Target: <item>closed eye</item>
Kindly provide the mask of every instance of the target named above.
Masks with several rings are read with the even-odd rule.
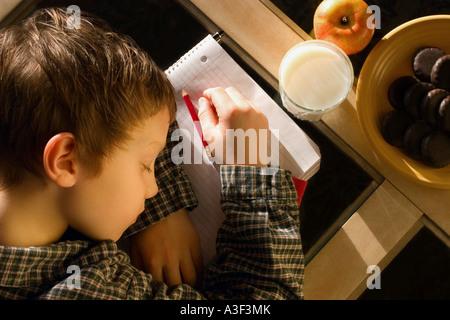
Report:
[[[160,155],[162,151],[161,149],[159,153],[158,153],[157,157],[154,158],[150,165],[146,165],[145,163],[142,163],[142,165],[144,169],[145,170],[149,173],[149,174],[153,172],[153,171],[152,167],[153,169],[156,160],[159,155]]]
[[[148,166],[144,164],[142,164],[143,168],[149,173],[152,173],[153,172],[150,166]]]

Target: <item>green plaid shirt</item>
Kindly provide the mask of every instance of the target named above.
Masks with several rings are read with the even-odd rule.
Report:
[[[296,299],[303,298],[303,284],[304,260],[299,231],[299,216],[297,198],[290,173],[283,170],[274,175],[263,175],[260,168],[241,166],[221,166],[222,188],[221,206],[227,217],[219,230],[217,238],[217,260],[206,267],[202,288],[193,288],[187,285],[168,287],[163,283],[155,280],[151,275],[138,270],[132,266],[128,255],[119,249],[114,241],[95,242],[88,240],[65,240],[48,246],[23,248],[0,246],[0,297],[4,299]],[[160,191],[156,197],[146,202],[146,209],[137,222],[125,232],[126,237],[182,208],[192,208],[196,206],[196,200],[186,175],[180,166],[174,166],[169,158],[172,144],[169,138],[167,148],[158,158],[156,174],[158,178]]]

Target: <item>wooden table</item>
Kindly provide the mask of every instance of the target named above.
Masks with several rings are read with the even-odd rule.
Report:
[[[306,267],[304,291],[306,299],[355,299],[367,288],[366,281],[371,274],[367,272],[368,265],[376,265],[383,269],[401,250],[412,237],[424,226],[430,229],[444,242],[450,247],[450,190],[433,189],[408,180],[380,160],[372,149],[360,126],[357,115],[354,87],[346,102],[323,118],[324,122],[360,155],[384,176],[385,180],[376,190],[326,244]],[[281,13],[274,14],[275,7],[271,9],[259,0],[185,0],[184,4],[197,9],[228,35],[269,72],[278,79],[278,68],[285,53],[299,42],[310,39],[309,35]]]
[[[0,0],[0,27],[3,27],[19,21],[27,16],[35,7],[39,0]]]

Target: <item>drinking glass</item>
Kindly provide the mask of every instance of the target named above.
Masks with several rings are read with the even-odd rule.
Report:
[[[321,119],[322,115],[339,106],[346,98],[353,85],[354,77],[354,73],[352,64],[349,58],[344,51],[334,44],[323,40],[307,40],[296,45],[287,52],[282,61],[279,70],[279,87],[283,105],[290,112],[296,117],[305,120],[315,121]]]

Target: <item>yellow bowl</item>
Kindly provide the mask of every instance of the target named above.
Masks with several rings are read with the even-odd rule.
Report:
[[[370,141],[375,152],[390,166],[412,180],[430,187],[445,189],[450,189],[450,165],[443,168],[432,168],[419,161],[411,159],[400,149],[388,144],[381,135],[381,121],[384,115],[393,109],[388,100],[387,95],[389,86],[396,78],[406,75],[413,75],[412,64],[412,57],[419,48],[427,46],[439,47],[450,55],[450,15],[435,15],[420,18],[407,22],[388,33],[373,49],[366,60],[361,71],[357,87],[356,100],[359,120],[364,131]]]

